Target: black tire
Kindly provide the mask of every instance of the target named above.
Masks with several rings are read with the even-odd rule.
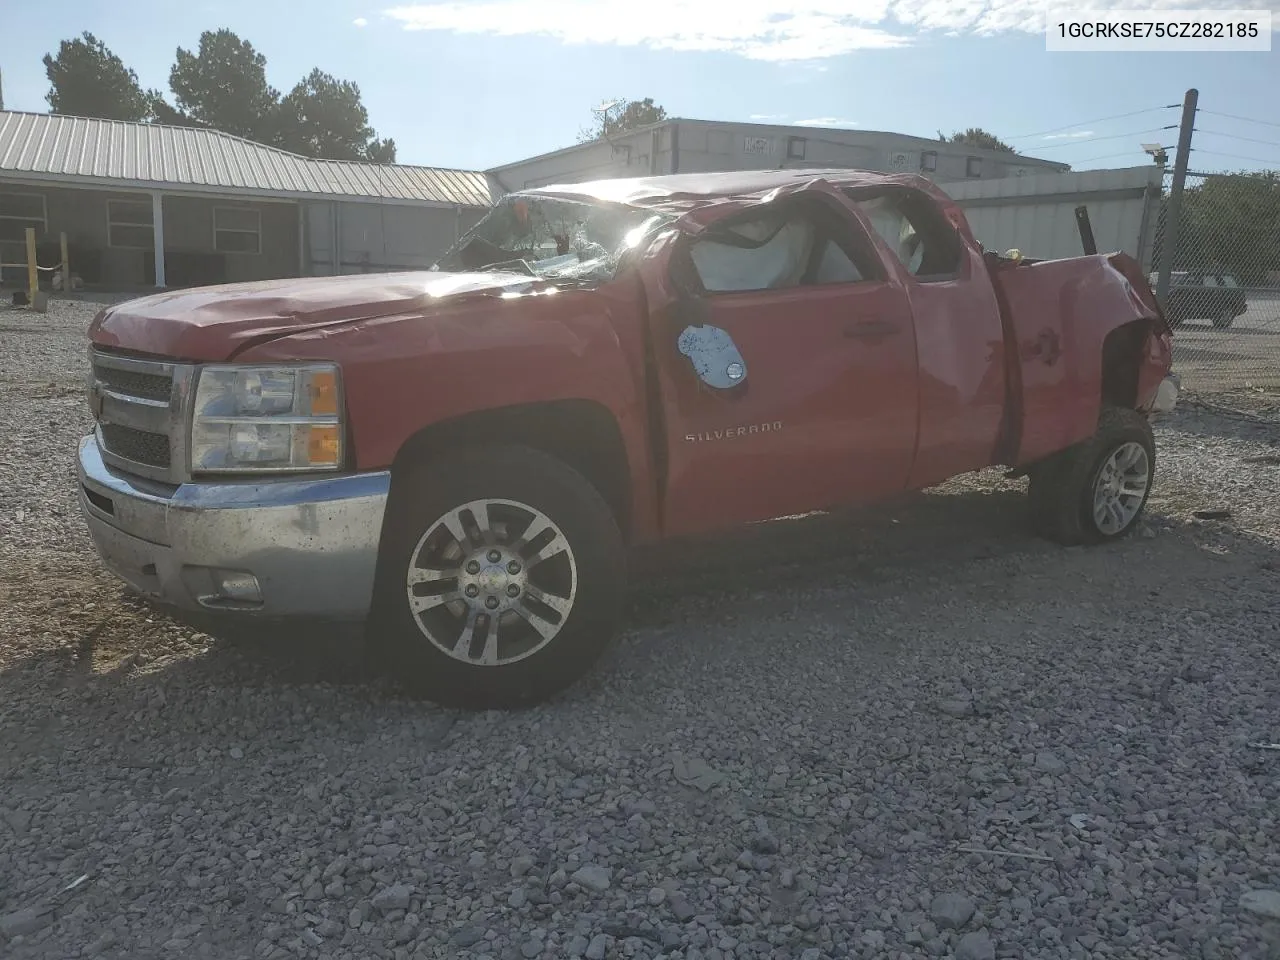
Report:
[[[587,673],[607,647],[617,628],[626,587],[626,555],[622,536],[610,507],[587,479],[561,461],[529,447],[503,446],[466,448],[434,462],[412,465],[395,478],[380,554],[379,572],[368,636],[370,651],[380,666],[393,669],[401,682],[413,693],[449,707],[469,709],[509,709],[532,705],[563,691]],[[516,501],[537,510],[557,526],[569,544],[576,566],[576,592],[571,609],[548,644],[515,663],[482,666],[457,659],[435,646],[419,626],[418,616],[409,606],[406,577],[422,537],[448,512],[480,499]]]
[[[1233,324],[1236,315],[1228,309],[1219,312],[1211,321],[1214,328],[1219,329],[1229,329]]]
[[[1148,417],[1135,410],[1105,405],[1100,416],[1098,430],[1090,439],[1055,456],[1034,468],[1030,473],[1029,504],[1033,525],[1040,535],[1064,545],[1094,544],[1121,539],[1135,530],[1143,513],[1155,478],[1155,450],[1153,433]],[[1129,522],[1117,532],[1103,532],[1094,517],[1093,506],[1095,486],[1104,463],[1120,446],[1132,442],[1140,443],[1147,454],[1148,482],[1139,507]]]

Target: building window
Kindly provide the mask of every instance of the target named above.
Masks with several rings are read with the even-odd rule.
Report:
[[[256,254],[261,253],[261,233],[260,210],[243,207],[215,207],[213,211],[214,231],[214,251],[225,253]]]
[[[966,177],[971,178],[980,178],[982,175],[982,158],[978,157],[968,157],[966,160]]]
[[[107,200],[108,231],[108,247],[154,250],[154,236],[152,214],[152,204],[150,200]]]
[[[25,229],[32,227],[36,229],[38,237],[44,232],[47,226],[47,218],[44,194],[10,193],[0,193],[0,241],[25,242]]]
[[[788,141],[787,154],[788,158],[801,160],[805,159],[806,153],[806,139],[799,137],[789,137]]]
[[[936,172],[938,155],[936,151],[924,151],[921,155],[920,169],[924,172]]]

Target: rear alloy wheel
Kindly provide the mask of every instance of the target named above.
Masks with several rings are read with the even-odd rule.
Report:
[[[1067,545],[1104,542],[1121,538],[1134,530],[1149,497],[1154,477],[1155,452],[1153,435],[1148,419],[1136,410],[1105,406],[1100,417],[1098,430],[1092,438],[1042,463],[1031,471],[1029,498],[1033,522],[1041,535]]]
[[[1098,531],[1107,538],[1118,535],[1130,527],[1145,503],[1150,485],[1150,458],[1142,444],[1134,440],[1122,444],[1104,458],[1094,478],[1093,491],[1093,521]]]
[[[599,658],[615,631],[625,587],[625,557],[621,535],[608,504],[585,478],[563,463],[540,452],[520,447],[470,448],[429,464],[410,467],[394,483],[379,570],[378,594],[370,631],[371,645],[413,690],[446,706],[486,709],[516,707],[541,701],[571,685]]]
[[[1216,315],[1211,320],[1213,327],[1217,329],[1226,329],[1231,327],[1235,318],[1234,312],[1228,308],[1222,310]]]

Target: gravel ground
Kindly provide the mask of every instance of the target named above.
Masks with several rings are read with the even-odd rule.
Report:
[[[1280,752],[1253,746],[1280,742],[1280,405],[1256,392],[1247,418],[1191,405],[1158,425],[1159,478],[1143,534],[1107,550],[1063,550],[1034,540],[1023,529],[1021,485],[990,474],[962,479],[869,518],[829,518],[762,525],[722,541],[642,554],[627,631],[599,672],[556,703],[522,713],[457,714],[403,699],[379,681],[362,678],[353,644],[299,632],[252,644],[212,638],[149,610],[100,571],[76,510],[71,456],[89,417],[81,394],[85,330],[93,304],[56,302],[46,317],[0,311],[0,882],[0,955],[8,958],[533,957],[952,957],[1280,957]],[[1196,521],[1193,510],[1230,509],[1228,521]]]

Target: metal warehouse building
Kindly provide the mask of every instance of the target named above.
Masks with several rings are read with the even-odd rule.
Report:
[[[837,167],[923,173],[938,182],[964,207],[980,240],[991,250],[1014,246],[1043,259],[1079,253],[1074,208],[1087,204],[1101,250],[1123,249],[1149,265],[1162,170],[1158,166],[1067,174],[1065,164],[891,133],[676,119],[494,168],[487,172],[309,159],[211,130],[0,111],[0,263],[23,263],[25,227],[35,227],[44,266],[60,261],[59,233],[68,236],[70,269],[91,287],[131,289],[314,275],[422,268],[430,265],[504,193],[529,187],[613,177],[753,169]],[[25,270],[8,269],[0,281],[25,286]]]
[[[25,227],[36,228],[42,265],[59,262],[59,233],[67,234],[71,268],[86,284],[120,288],[177,286],[429,266],[458,236],[480,218],[493,201],[488,179],[484,173],[415,166],[313,160],[211,130],[37,114],[0,111],[0,263],[23,263]]]
[[[983,180],[1067,171],[1065,164],[1014,154],[887,132],[671,119],[650,126],[493,168],[489,173],[506,192],[554,183],[580,182],[593,179],[717,171],[838,167],[902,173],[921,173],[939,182]]]
[[[939,183],[963,207],[978,238],[988,249],[1022,248],[1027,254],[1046,259],[1079,255],[1081,248],[1074,208],[1086,204],[1100,250],[1124,250],[1149,267],[1162,170],[1156,166],[1071,173],[1067,164],[887,132],[670,119],[654,125],[493,168],[487,172],[495,185],[505,192],[557,183],[678,173],[768,169],[845,168],[922,174]]]

